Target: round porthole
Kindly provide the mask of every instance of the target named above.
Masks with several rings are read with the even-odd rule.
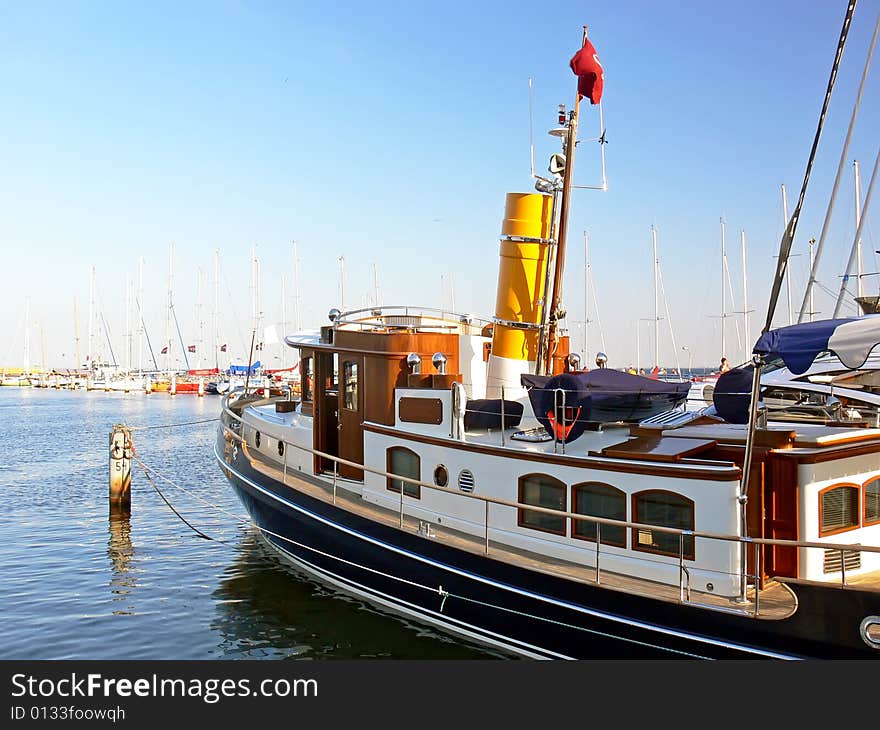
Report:
[[[458,479],[458,486],[461,491],[470,493],[474,491],[475,485],[474,477],[471,471],[465,469],[460,472]]]
[[[279,440],[277,445],[278,455],[283,457],[284,453],[284,445],[283,441]]]
[[[446,487],[448,484],[449,476],[447,468],[442,464],[438,464],[434,470],[433,477],[435,485],[442,487]]]
[[[255,444],[257,448],[259,448],[261,444],[261,434],[258,430],[255,434]]]
[[[872,615],[863,619],[860,625],[860,634],[867,645],[875,649],[880,649],[880,616]]]

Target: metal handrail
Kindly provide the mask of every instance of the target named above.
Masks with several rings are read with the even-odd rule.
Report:
[[[285,441],[285,446],[290,446],[323,458],[364,471],[388,478],[396,479],[437,491],[508,507],[544,513],[554,516],[634,529],[642,528],[679,535],[683,534],[697,538],[712,539],[733,542],[778,546],[844,550],[854,552],[863,552],[880,553],[880,547],[860,544],[831,543],[739,536],[735,535],[687,530],[643,523],[639,523],[581,514],[466,492],[446,487],[377,469],[311,448],[294,443]],[[227,409],[224,402],[224,410],[237,421],[244,423],[240,416]],[[234,436],[243,441],[242,437],[223,423],[220,424]],[[258,400],[247,405],[261,404]],[[263,404],[267,404],[271,399],[264,399]]]
[[[378,305],[373,307],[369,307],[343,312],[338,315],[335,321],[336,324],[348,324],[369,325],[369,321],[349,319],[354,315],[367,313],[372,317],[380,317],[394,315],[412,316],[423,313],[435,315],[439,313],[441,321],[455,318],[457,322],[449,324],[473,324],[479,326],[494,324],[491,320],[464,313],[459,313],[440,308],[428,307],[415,307],[407,305]],[[374,326],[383,326],[380,322]]]
[[[846,587],[846,577],[844,551],[880,553],[880,547],[847,544],[823,543],[766,538],[757,538],[696,531],[592,516],[464,492],[381,470],[282,439],[285,444],[283,482],[286,486],[287,445],[334,462],[332,487],[333,504],[336,504],[339,465],[347,465],[362,471],[437,491],[483,502],[485,506],[484,551],[488,556],[490,543],[489,510],[490,504],[552,515],[564,519],[585,521],[596,525],[596,585],[600,584],[601,525],[606,524],[634,530],[643,529],[679,535],[679,601],[690,602],[690,573],[684,559],[684,540],[686,536],[739,543],[745,553],[748,544],[754,544],[756,553],[755,573],[751,575],[754,581],[753,615],[757,617],[759,613],[760,558],[763,545],[772,545],[802,548],[837,549],[841,551],[841,586]],[[399,509],[399,528],[404,529],[405,503],[405,491],[401,482]],[[223,412],[243,425],[244,420],[228,408],[228,399],[235,394],[231,393],[224,397],[222,404]],[[225,431],[246,445],[246,440],[220,420]],[[749,576],[747,561],[743,558],[740,576],[744,584]],[[265,405],[272,402],[271,397],[249,402],[248,405]]]

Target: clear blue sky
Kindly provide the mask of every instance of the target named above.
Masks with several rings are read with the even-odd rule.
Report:
[[[205,319],[210,313],[214,248],[221,250],[221,308],[230,347],[240,351],[250,322],[249,254],[255,244],[261,264],[265,322],[281,321],[281,277],[286,277],[288,319],[293,308],[292,239],[298,240],[304,325],[317,328],[339,301],[339,256],[345,256],[345,305],[364,305],[372,291],[375,263],[383,302],[440,306],[442,274],[449,306],[451,281],[457,309],[491,317],[497,273],[498,234],[506,191],[529,191],[527,78],[533,76],[537,164],[542,170],[555,142],[544,133],[553,123],[557,103],[572,104],[577,83],[567,66],[586,23],[605,70],[608,192],[582,192],[574,199],[565,294],[574,348],[583,347],[583,229],[590,233],[592,266],[609,363],[621,367],[637,361],[637,330],[643,366],[653,358],[653,315],[651,225],[657,226],[661,265],[678,356],[686,368],[688,346],[695,365],[716,365],[720,353],[720,215],[725,217],[735,309],[742,310],[739,230],[747,235],[749,295],[754,340],[763,319],[782,226],[780,184],[786,184],[791,208],[799,191],[845,9],[843,0],[721,3],[644,1],[531,3],[497,2],[4,3],[0,8],[0,79],[4,101],[0,122],[0,224],[5,272],[0,317],[0,365],[21,364],[25,297],[30,297],[31,362],[39,365],[42,324],[48,365],[73,365],[75,299],[84,343],[90,266],[96,266],[101,305],[120,358],[126,275],[136,278],[138,257],[145,256],[146,324],[154,345],[163,338],[169,242],[175,245],[175,301],[185,340],[194,341],[197,266],[205,271]],[[793,290],[798,304],[806,278],[807,239],[819,233],[880,1],[860,0],[795,243]],[[868,81],[820,277],[835,292],[855,230],[851,158],[860,159],[865,191],[879,142],[880,100],[876,61]],[[578,182],[598,181],[597,146],[579,146]],[[877,194],[866,238],[866,271],[877,271]],[[661,362],[673,366],[675,357],[666,320],[661,331]],[[730,319],[725,354],[735,363],[744,358]],[[585,105],[582,134],[595,134],[597,111]],[[820,291],[816,308],[830,316],[832,301]],[[591,358],[600,343],[596,322],[589,329]],[[784,296],[775,321],[788,323]],[[866,288],[875,294],[879,277],[867,277]]]

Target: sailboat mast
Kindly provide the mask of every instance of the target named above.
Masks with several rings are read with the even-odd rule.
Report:
[[[785,275],[786,279],[788,310],[788,323],[789,325],[793,324],[793,311],[791,289],[791,274],[789,268],[786,267]],[[783,222],[784,230],[788,223],[788,211],[786,189],[783,183],[781,187],[783,214],[784,221]]]
[[[214,297],[212,317],[212,346],[215,363],[215,367],[219,368],[218,318],[219,316],[219,249],[215,249],[214,256]]]
[[[202,364],[202,356],[204,337],[204,326],[203,317],[202,294],[203,272],[201,267],[197,267],[197,303],[196,307],[197,311],[198,333],[197,349],[196,368],[201,370]]]
[[[25,298],[24,337],[24,366],[25,376],[30,374],[29,334],[30,324],[29,320],[30,316],[30,298]]]
[[[858,160],[853,160],[854,175],[855,217],[855,227],[859,227],[861,216],[860,206],[861,196],[861,186]],[[863,275],[862,260],[862,240],[859,236],[856,243],[857,251],[857,296],[861,298],[863,295],[863,290],[862,279]]]
[[[654,366],[659,368],[659,324],[660,320],[659,311],[658,273],[659,263],[657,248],[657,237],[655,228],[652,224],[651,230],[652,236],[654,263]]]
[[[743,300],[744,326],[744,353],[743,362],[748,361],[751,346],[749,316],[747,292],[747,275],[746,252],[746,239],[744,229],[741,229],[742,272]]]
[[[344,255],[338,256],[339,268],[340,306],[341,311],[345,311],[345,283],[344,260]]]
[[[725,279],[725,263],[726,259],[725,236],[725,225],[723,217],[720,218],[721,232],[721,357],[725,357],[725,332],[726,310]]]
[[[281,308],[282,330],[281,337],[279,341],[279,367],[284,368],[284,358],[285,350],[284,337],[286,336],[288,327],[286,317],[286,284],[285,277],[282,273],[281,278]]]
[[[73,308],[74,320],[75,350],[76,354],[76,375],[78,376],[81,367],[80,352],[80,341],[78,329],[78,315],[77,300],[74,296]]]
[[[294,326],[298,332],[302,327],[301,314],[301,296],[299,280],[299,267],[298,246],[296,240],[293,240],[293,247],[294,271],[294,285],[295,289],[294,300]],[[375,276],[375,268],[374,270],[374,278]]]
[[[165,368],[166,372],[170,372],[171,345],[171,319],[173,308],[173,299],[172,295],[173,287],[173,242],[169,247],[169,262],[168,285],[166,311],[165,344]]]
[[[87,332],[87,369],[91,371],[94,361],[94,353],[93,344],[94,333],[93,329],[94,313],[95,268],[93,265],[90,270],[89,289],[89,312]]]
[[[137,304],[139,324],[138,329],[138,371],[139,375],[143,375],[143,340],[145,325],[144,327],[143,314],[143,270],[144,258],[140,256],[138,271],[138,285]]]
[[[373,272],[374,304],[378,307],[382,305],[380,300],[378,280],[377,267],[376,263],[373,263]]]
[[[583,367],[588,367],[588,358],[589,354],[588,341],[589,311],[589,293],[590,271],[589,244],[588,234],[585,229],[583,233],[584,237],[585,263],[584,270],[584,337],[583,360]]]
[[[126,377],[130,376],[131,368],[132,334],[131,329],[131,280],[128,274],[126,276],[126,300],[125,305],[126,317],[125,340],[125,369]]]
[[[576,93],[574,106],[569,116],[563,151],[565,163],[556,247],[556,252],[550,313],[548,324],[548,346],[545,356],[545,372],[552,373],[552,359],[558,343],[558,322],[562,314],[562,293],[569,212],[577,134],[580,94]],[[582,47],[586,44],[588,33],[586,24],[583,28]]]

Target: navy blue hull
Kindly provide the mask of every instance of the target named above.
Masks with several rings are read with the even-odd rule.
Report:
[[[578,583],[463,551],[427,538],[375,522],[298,491],[294,474],[285,485],[252,468],[240,448],[225,456],[222,436],[216,450],[229,480],[255,523],[272,545],[309,573],[391,610],[414,617],[454,633],[531,656],[595,659],[602,658],[809,658],[880,657],[880,653],[860,641],[858,624],[866,615],[880,613],[877,595],[865,591],[793,584],[800,605],[796,614],[785,620],[758,620]]]

